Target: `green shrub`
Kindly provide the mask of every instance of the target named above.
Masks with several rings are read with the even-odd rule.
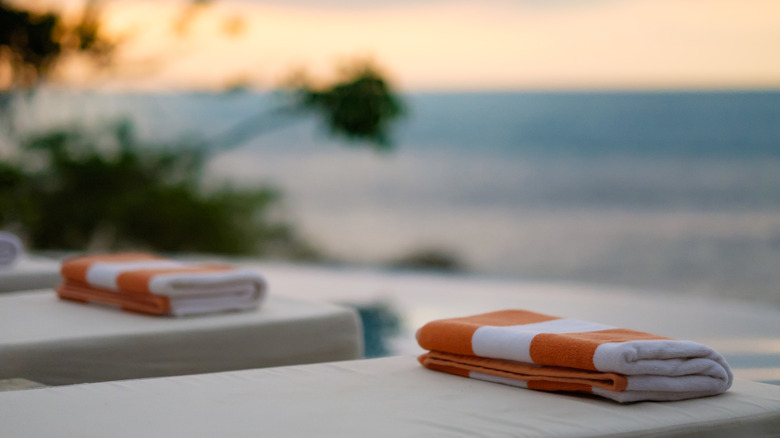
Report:
[[[176,145],[151,145],[138,142],[129,123],[121,123],[106,132],[86,133],[82,130],[73,128],[47,132],[22,142],[20,158],[16,163],[0,163],[0,227],[15,230],[25,237],[29,246],[35,249],[80,250],[88,249],[113,250],[129,248],[168,252],[189,252],[275,256],[293,258],[314,258],[318,254],[312,247],[302,242],[291,225],[271,218],[282,196],[274,188],[240,189],[226,187],[207,191],[201,187],[205,148]]]

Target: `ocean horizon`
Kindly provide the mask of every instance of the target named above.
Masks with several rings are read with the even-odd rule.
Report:
[[[394,133],[394,150],[382,154],[329,137],[316,120],[306,119],[255,138],[240,147],[216,154],[207,167],[210,184],[272,185],[284,192],[284,212],[316,246],[346,263],[381,264],[418,250],[432,248],[453,253],[475,273],[537,279],[615,285],[668,292],[751,300],[780,305],[780,135],[780,91],[426,93],[407,94],[408,114]],[[133,121],[142,139],[210,139],[253,113],[274,107],[274,95],[261,93],[215,94],[107,94],[45,91],[23,106],[19,114],[20,130],[29,131],[65,124],[98,125],[125,117]]]

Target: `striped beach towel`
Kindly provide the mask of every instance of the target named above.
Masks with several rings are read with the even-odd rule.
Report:
[[[521,310],[505,310],[472,316],[432,321],[417,331],[417,339],[421,347],[430,351],[419,358],[422,365],[430,369],[472,378],[537,390],[579,392],[590,393],[620,402],[630,402],[646,400],[670,401],[714,395],[727,391],[733,378],[730,368],[721,355],[708,347],[694,342],[671,339],[647,333],[579,320],[562,318]]]
[[[87,256],[72,258],[63,262],[61,270],[64,281],[56,290],[60,298],[73,301],[102,303],[120,306],[124,310],[157,315],[183,315],[256,308],[265,294],[266,285],[261,275],[255,272],[235,269],[227,266],[186,263],[167,259],[148,254],[126,253]]]

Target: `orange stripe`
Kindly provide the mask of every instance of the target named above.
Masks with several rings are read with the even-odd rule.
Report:
[[[61,268],[61,273],[64,278],[83,282],[87,282],[87,273],[91,265],[98,262],[128,262],[148,260],[157,260],[162,258],[149,254],[143,253],[121,253],[117,254],[104,254],[85,256],[81,256],[69,259],[64,261]]]
[[[195,266],[174,268],[152,269],[146,269],[123,272],[117,276],[117,285],[119,290],[125,292],[145,294],[150,294],[149,285],[150,280],[155,276],[164,274],[185,273],[191,273],[195,274],[213,272],[222,272],[234,270],[230,267],[214,265],[211,266],[205,265],[203,266]]]
[[[434,361],[429,359],[428,355],[424,354],[418,358],[421,364],[427,368],[432,370],[444,372],[451,374],[457,375],[463,377],[469,377],[469,370],[464,368],[442,364],[439,362]]]
[[[537,381],[529,381],[527,385],[528,389],[548,391],[556,391],[577,392],[592,393],[592,388],[590,385],[575,383],[568,383],[539,380]]]
[[[522,310],[506,310],[458,318],[445,319],[429,322],[418,331],[417,338],[419,344],[423,349],[443,351],[458,354],[474,355],[471,340],[476,330],[483,326],[509,326],[542,322],[561,318]]]
[[[530,356],[535,364],[544,365],[551,365],[591,370],[596,370],[593,361],[593,356],[598,346],[605,343],[622,342],[641,340],[661,340],[669,338],[628,329],[618,328],[599,331],[579,333],[548,334],[544,333],[536,335],[533,339],[530,346]]]
[[[95,302],[119,306],[124,310],[156,315],[166,314],[170,313],[170,303],[167,297],[152,295],[143,295],[117,292],[95,288],[73,281],[66,281],[57,288],[56,292],[61,299],[83,302]]]
[[[581,384],[605,389],[613,391],[623,391],[627,386],[627,378],[621,374],[582,370],[552,366],[540,366],[518,362],[487,358],[475,356],[457,355],[438,352],[431,352],[424,355],[425,363],[420,357],[421,363],[426,366],[435,364],[452,368],[456,368],[528,382],[535,381]]]

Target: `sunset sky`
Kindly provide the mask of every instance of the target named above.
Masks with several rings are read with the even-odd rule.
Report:
[[[498,0],[470,1],[352,0],[306,1],[218,0],[194,13],[182,32],[177,33],[175,23],[182,23],[186,1],[107,1],[103,11],[107,31],[124,39],[121,55],[123,70],[100,80],[103,87],[147,89],[220,88],[232,82],[248,82],[259,88],[270,88],[294,68],[306,67],[315,74],[331,72],[340,61],[356,56],[371,57],[388,72],[397,85],[406,90],[623,89],[738,88],[780,88],[780,0]],[[66,75],[70,83],[94,83],[90,76],[71,68]],[[38,0],[38,4],[72,5],[76,0]]]

